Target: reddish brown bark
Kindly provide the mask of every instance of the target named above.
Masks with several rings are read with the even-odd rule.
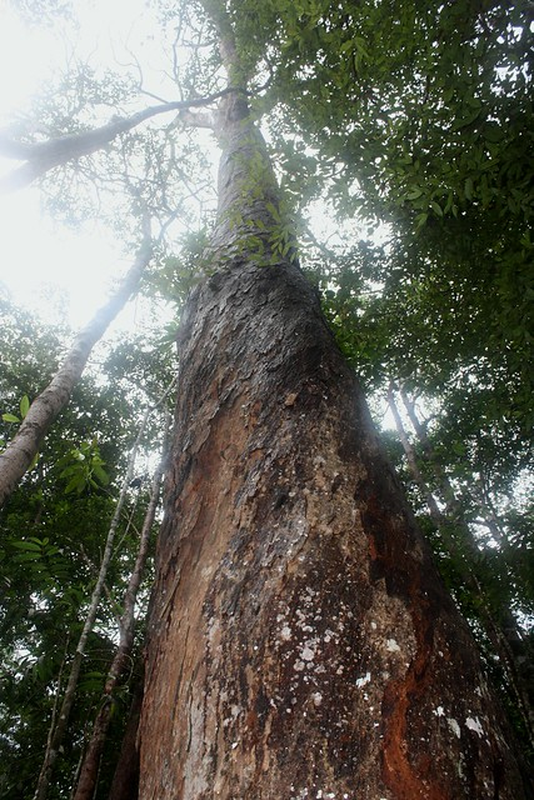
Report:
[[[296,267],[286,264],[263,268],[237,261],[195,291],[182,334],[181,382],[172,472],[168,483],[166,519],[160,536],[157,581],[152,602],[145,699],[140,729],[142,798],[285,798],[324,797],[458,800],[462,798],[522,798],[526,796],[504,724],[482,673],[472,639],[436,573],[427,548],[404,505],[396,479],[383,459],[358,387],[325,326],[315,296]]]

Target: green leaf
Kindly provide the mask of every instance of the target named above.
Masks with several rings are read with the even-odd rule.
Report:
[[[416,216],[415,220],[416,224],[416,230],[418,230],[423,227],[426,223],[428,219],[428,213],[424,212]]]
[[[17,560],[20,562],[32,561],[36,561],[40,559],[42,554],[39,552],[24,552],[17,556]]]
[[[12,546],[18,549],[27,551],[31,551],[40,553],[42,549],[41,544],[36,543],[31,541],[15,541],[17,542],[12,542]]]
[[[472,200],[473,192],[473,181],[471,177],[469,177],[465,180],[464,191],[467,200]]]
[[[98,464],[93,464],[93,472],[95,476],[101,484],[105,486],[109,483],[109,477],[106,471]]]
[[[65,488],[65,493],[68,494],[74,492],[80,493],[84,490],[86,483],[83,475],[75,475],[69,482]]]
[[[489,122],[484,125],[483,132],[484,138],[489,142],[494,143],[498,143],[502,141],[505,135],[505,133],[499,124],[493,122]]]
[[[19,423],[22,421],[18,417],[13,414],[9,413],[3,413],[2,416],[3,421],[11,423]]]
[[[23,420],[26,416],[28,412],[30,405],[29,397],[26,395],[24,395],[21,400],[20,403],[20,409],[21,417]]]

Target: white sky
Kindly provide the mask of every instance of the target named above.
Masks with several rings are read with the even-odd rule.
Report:
[[[54,222],[41,208],[42,197],[38,187],[30,187],[15,193],[0,194],[0,282],[6,286],[17,303],[37,310],[44,319],[52,321],[58,316],[58,304],[50,300],[54,289],[61,294],[61,305],[71,325],[76,328],[88,320],[105,300],[114,281],[128,269],[135,255],[124,251],[120,241],[94,222],[88,223],[82,231],[74,231]],[[92,66],[107,64],[114,70],[120,69],[116,62],[133,62],[129,50],[143,55],[144,77],[152,91],[171,98],[172,87],[160,88],[163,81],[161,70],[167,66],[153,15],[146,9],[146,0],[74,0],[79,22],[79,30],[60,22],[55,26],[26,26],[11,9],[8,0],[0,0],[0,75],[4,76],[0,81],[0,128],[7,127],[29,106],[31,98],[47,79],[62,71],[66,53],[74,51],[79,61],[88,59]],[[324,209],[313,217],[317,235],[321,238],[327,223]],[[131,303],[118,320],[121,327],[130,324],[136,313]],[[0,177],[13,169],[18,162],[0,158]],[[156,102],[147,97],[147,105]]]
[[[0,280],[8,289],[16,302],[35,309],[46,319],[57,316],[57,308],[50,301],[50,288],[56,288],[62,295],[69,322],[76,327],[88,320],[105,300],[114,278],[126,271],[132,259],[108,233],[92,224],[79,233],[54,223],[41,209],[41,196],[38,188],[31,187],[14,193],[0,194],[0,239],[1,243]],[[7,0],[0,0],[0,94],[0,127],[7,127],[19,111],[23,112],[31,97],[48,77],[57,71],[64,58],[66,42],[59,32],[49,27],[25,26],[10,8]],[[144,10],[144,0],[87,0],[78,3],[81,33],[76,44],[78,58],[83,58],[84,52],[91,53],[93,62],[112,60],[113,54],[110,44],[112,40],[126,39],[134,45],[146,27],[146,16],[142,26],[140,17]],[[9,173],[18,163],[14,161],[0,158],[0,176]],[[71,30],[68,35],[70,41],[76,34]],[[43,289],[47,297],[43,302]]]

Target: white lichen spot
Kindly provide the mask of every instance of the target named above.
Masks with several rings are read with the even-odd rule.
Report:
[[[291,630],[289,626],[285,625],[282,629],[280,633],[281,639],[285,641],[289,640],[291,637]]]
[[[376,630],[377,628],[377,623],[373,621],[371,621],[370,626],[372,630]]]
[[[388,639],[386,642],[386,648],[388,652],[399,652],[401,649],[395,639]]]
[[[372,673],[368,672],[363,676],[361,677],[356,680],[356,685],[359,689],[360,688],[364,686],[371,681],[371,674]]]
[[[299,660],[295,662],[294,666],[294,670],[297,671],[301,671],[305,669],[305,663]]]
[[[464,766],[463,761],[461,756],[459,762],[458,760],[457,769],[458,775],[460,779],[464,779]]]
[[[440,717],[444,716],[445,714],[444,708],[442,706],[438,706],[432,712],[435,716]]]
[[[306,644],[303,648],[301,652],[301,658],[306,661],[311,661],[313,660],[315,656],[315,652]]]
[[[465,724],[467,728],[476,732],[479,736],[483,736],[484,732],[480,721],[477,717],[473,718],[469,717],[465,719]]]
[[[316,707],[318,707],[322,704],[323,698],[322,694],[319,692],[315,692],[312,696],[313,702]]]
[[[456,719],[452,718],[447,718],[447,722],[452,732],[459,738],[461,737],[461,732],[460,727]]]
[[[483,695],[482,690],[480,686],[477,686],[475,689],[475,694],[476,694],[480,697],[484,696]]]

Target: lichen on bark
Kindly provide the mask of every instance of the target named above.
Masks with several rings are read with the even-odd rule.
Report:
[[[434,569],[427,546],[415,528],[395,478],[383,458],[355,378],[345,364],[321,316],[318,300],[296,265],[286,262],[268,268],[238,259],[195,289],[181,337],[181,374],[175,446],[167,490],[167,511],[159,542],[158,577],[152,601],[145,702],[141,727],[141,797],[228,798],[335,797],[436,798],[522,798],[521,780],[497,706],[489,697],[473,642]]]

